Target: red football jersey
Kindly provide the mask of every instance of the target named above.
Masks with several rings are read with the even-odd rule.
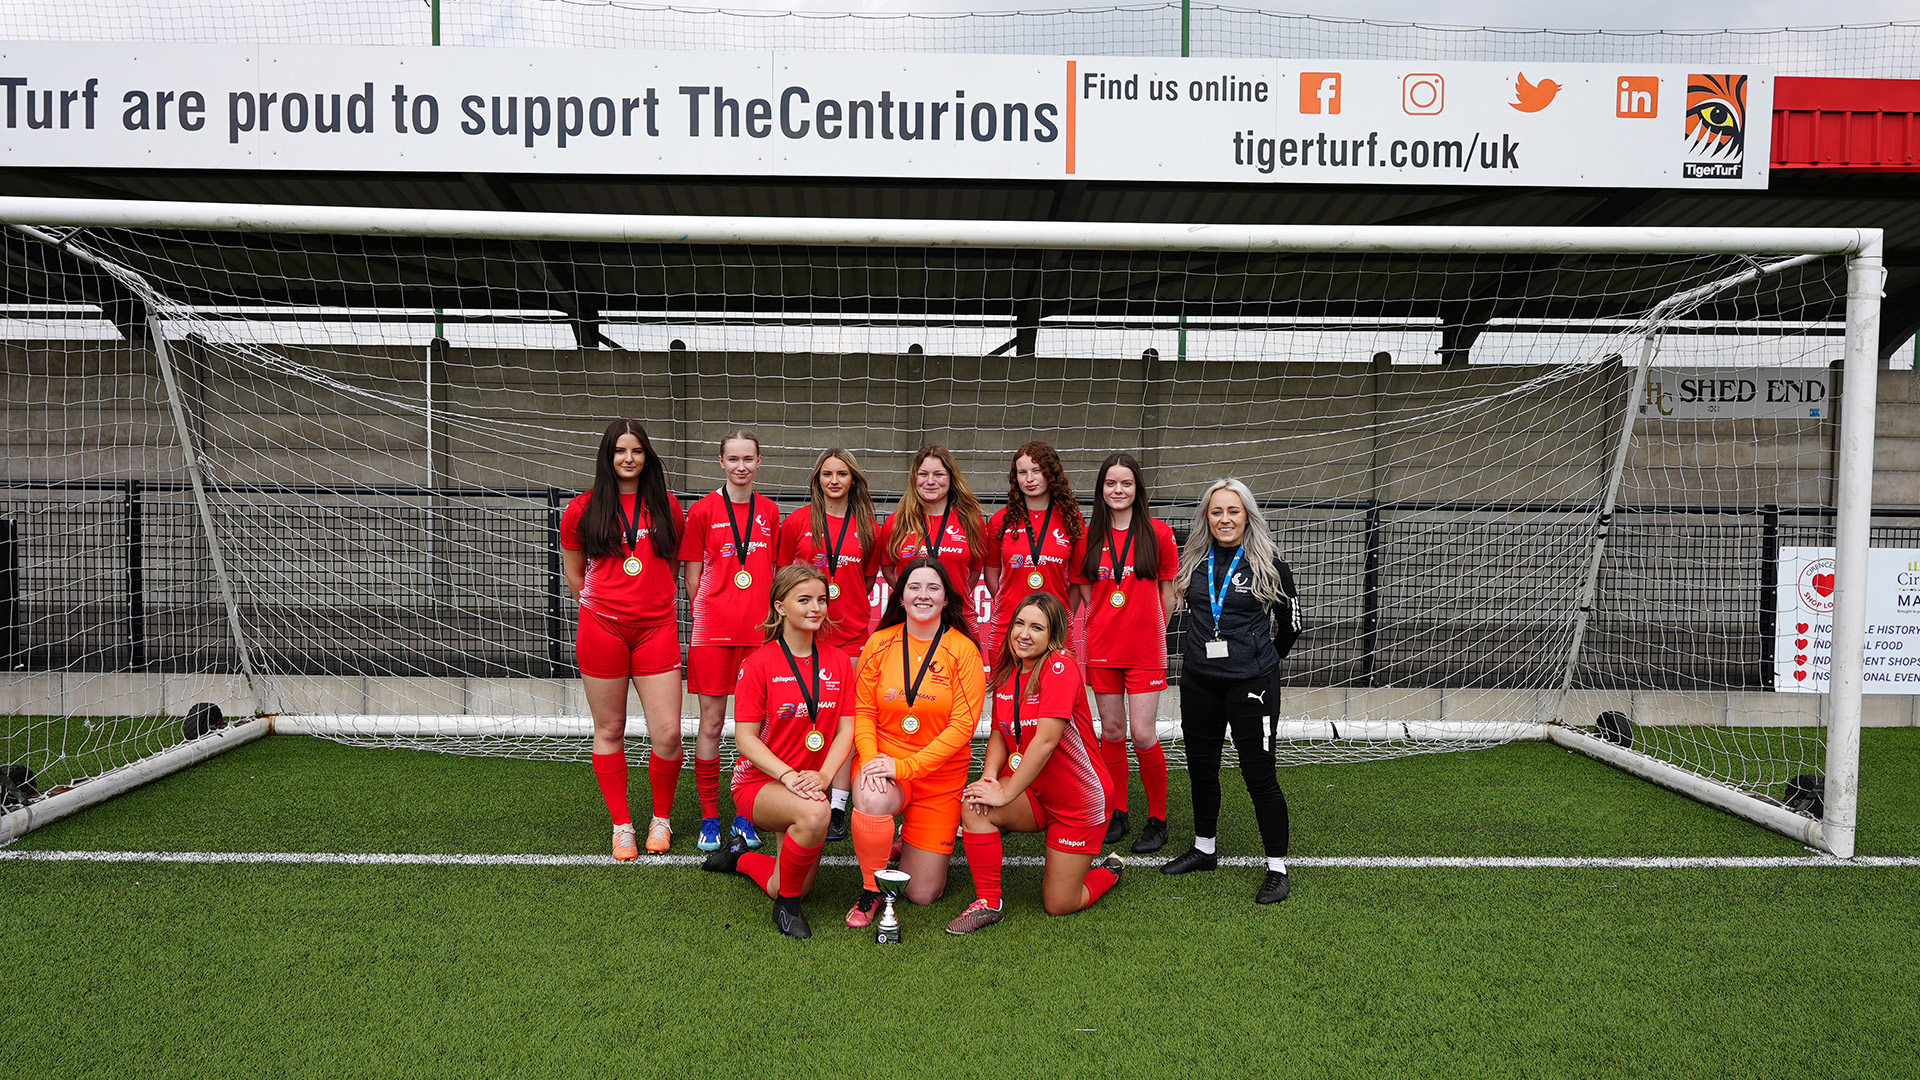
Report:
[[[838,730],[843,708],[850,708],[854,666],[845,651],[817,641],[812,659],[796,657],[809,680],[807,690],[811,693],[815,674],[819,679],[818,714],[810,723],[802,692],[778,640],[767,643],[748,655],[739,672],[735,693],[735,721],[762,723],[760,737],[771,752],[793,769],[819,771]],[[732,779],[733,789],[770,778],[743,755],[739,758]]]
[[[876,572],[879,560],[877,542],[873,551],[862,551],[857,524],[847,522],[844,542],[838,551],[838,565],[829,572],[830,592],[828,612],[834,629],[826,636],[829,643],[856,652],[868,637],[873,612],[865,580]],[[839,540],[843,518],[826,514],[827,544],[816,546],[812,528],[812,507],[805,504],[788,515],[781,527],[777,543],[776,566],[805,563],[827,571],[827,548]],[[831,595],[836,586],[839,595]]]
[[[680,551],[681,560],[705,563],[697,595],[692,598],[691,645],[756,646],[764,640],[760,627],[768,615],[779,513],[776,503],[754,492],[749,503],[732,505],[734,527],[729,525],[726,491],[719,489],[700,499],[689,511]],[[748,540],[748,551],[743,560],[735,554],[735,525]],[[740,587],[741,573],[747,574],[745,587]]]
[[[1069,541],[1059,514],[1055,512],[1042,539],[1037,567],[1033,558],[1031,538],[1041,527],[1047,512],[1026,510],[1027,522],[1024,528],[1018,525],[1003,536],[1000,528],[1010,510],[1004,509],[995,514],[988,525],[989,550],[986,565],[1000,568],[1000,585],[993,604],[993,622],[989,641],[997,644],[1003,637],[1012,620],[1019,602],[1034,591],[1046,591],[1066,605],[1073,569],[1082,558],[1082,541]],[[1041,576],[1040,584],[1035,586],[1030,578],[1035,572]]]
[[[1087,663],[1097,667],[1166,669],[1165,639],[1168,615],[1162,608],[1159,582],[1177,576],[1179,553],[1170,527],[1158,519],[1151,519],[1152,538],[1157,547],[1159,580],[1150,580],[1134,577],[1135,553],[1127,544],[1128,530],[1115,530],[1111,544],[1101,544],[1097,580],[1087,581],[1083,558],[1075,557],[1074,582],[1091,585],[1091,601],[1087,610]],[[1122,547],[1127,549],[1126,559],[1120,559]],[[1120,562],[1117,577],[1113,564]],[[1116,606],[1115,596],[1122,598]]]
[[[969,585],[975,572],[984,565],[984,551],[974,551],[956,512],[948,517],[938,555],[955,588],[962,593],[970,629],[977,639],[981,637],[975,596]],[[918,536],[897,534],[898,511],[888,517],[881,530],[878,542],[882,555],[882,565],[896,568],[924,553],[924,546]],[[928,528],[937,527],[941,515],[933,515]]]
[[[1107,817],[1101,771],[1103,764],[1078,663],[1066,652],[1057,652],[1047,658],[1030,679],[1010,678],[994,691],[993,726],[1008,742],[1009,758],[1002,775],[1010,775],[1019,767],[1014,758],[1032,743],[1040,718],[1066,719],[1068,723],[1058,744],[1028,788],[1050,813],[1069,824],[1088,826],[1106,823]],[[1013,725],[1016,682],[1021,700],[1018,729]]]
[[[640,539],[631,552],[588,560],[579,604],[603,618],[632,625],[657,625],[676,621],[677,584],[673,560],[659,557],[651,540],[653,524],[636,495],[622,495],[622,503],[630,522],[638,515]],[[579,523],[590,501],[590,493],[583,493],[570,500],[561,518],[561,545],[565,550],[580,551]],[[678,501],[669,492],[668,501],[677,526],[683,521]],[[629,557],[639,560],[639,572],[631,575],[624,571]]]

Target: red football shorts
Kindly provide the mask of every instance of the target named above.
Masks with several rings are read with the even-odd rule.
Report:
[[[754,822],[753,808],[760,791],[774,781],[768,779],[760,778],[747,783],[734,785],[731,790],[731,798],[738,812]],[[755,825],[761,825],[756,820]]]
[[[1087,670],[1089,686],[1094,694],[1136,694],[1163,690],[1167,687],[1165,668],[1121,668],[1089,666]]]
[[[1024,792],[1036,821],[1045,833],[1045,842],[1048,847],[1064,853],[1093,856],[1099,855],[1107,827],[1105,822],[1078,824],[1066,822],[1051,813],[1032,790]]]
[[[727,696],[734,692],[740,669],[755,647],[741,646],[701,645],[689,647],[687,653],[687,687],[692,693],[713,696]]]
[[[652,625],[619,624],[582,607],[577,632],[577,657],[581,672],[591,678],[622,679],[675,671],[681,666],[676,622],[669,622]]]

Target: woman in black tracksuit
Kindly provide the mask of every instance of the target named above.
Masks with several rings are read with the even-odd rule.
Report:
[[[1193,847],[1161,867],[1169,875],[1217,868],[1216,836],[1221,798],[1219,775],[1225,737],[1230,731],[1263,840],[1268,869],[1254,899],[1261,904],[1280,903],[1291,890],[1286,867],[1289,833],[1287,804],[1277,780],[1273,742],[1280,701],[1278,666],[1300,631],[1299,603],[1290,568],[1280,557],[1250,490],[1239,480],[1227,479],[1211,483],[1200,498],[1195,526],[1182,552],[1187,617],[1181,684],[1182,725],[1192,797],[1195,837]]]

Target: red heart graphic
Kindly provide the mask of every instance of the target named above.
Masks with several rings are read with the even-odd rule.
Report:
[[[1799,623],[1796,627],[1797,633],[1804,634],[1808,632],[1809,628],[1809,624],[1803,623]]]
[[[1803,670],[1797,670],[1793,673],[1796,680],[1804,680],[1807,676],[1807,672]]]
[[[1795,655],[1795,664],[1804,666],[1807,662],[1807,656],[1803,654]]]
[[[1816,592],[1823,597],[1828,597],[1833,594],[1835,586],[1835,574],[1816,574],[1813,578],[1813,585]]]
[[[1808,644],[1808,639],[1800,638],[1801,639],[1796,639],[1795,644],[1796,649],[1806,649]]]

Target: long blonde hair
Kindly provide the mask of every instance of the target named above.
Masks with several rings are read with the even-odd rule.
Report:
[[[831,587],[827,575],[818,568],[807,564],[794,564],[776,569],[772,579],[768,615],[762,623],[763,641],[771,643],[780,632],[784,619],[775,605],[784,600],[800,585],[810,581],[817,581],[824,588]],[[830,614],[816,633],[816,642],[833,627]]]
[[[1182,550],[1179,581],[1188,582],[1197,567],[1206,557],[1213,544],[1207,517],[1211,499],[1221,491],[1230,491],[1240,499],[1247,513],[1247,534],[1241,545],[1246,553],[1244,561],[1253,583],[1253,594],[1260,605],[1270,606],[1278,602],[1284,591],[1277,564],[1278,548],[1269,534],[1266,521],[1251,491],[1245,483],[1236,478],[1229,477],[1212,482],[1202,492],[1197,502],[1194,525]]]
[[[949,473],[949,493],[947,499],[949,512],[957,512],[972,551],[977,553],[983,550],[984,522],[979,501],[962,476],[951,452],[942,445],[926,445],[916,453],[909,471],[907,489],[898,506],[896,527],[890,538],[890,544],[896,548],[904,536],[917,536],[928,549],[938,554],[939,538],[930,537],[926,506],[919,495],[915,481],[919,467],[929,458],[938,458]]]

